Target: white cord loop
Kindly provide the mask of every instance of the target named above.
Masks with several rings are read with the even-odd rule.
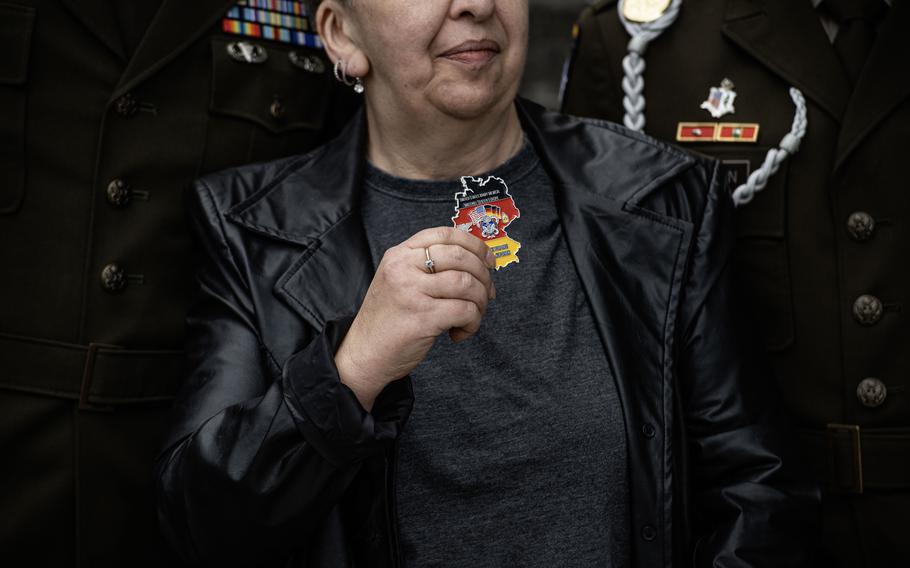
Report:
[[[673,0],[665,12],[657,19],[651,22],[640,23],[627,20],[624,14],[624,5],[626,0],[620,0],[618,10],[620,20],[631,37],[628,46],[629,53],[624,58],[622,64],[624,72],[622,87],[624,92],[623,105],[625,111],[624,124],[629,129],[640,132],[644,131],[645,121],[644,113],[646,104],[644,93],[644,73],[646,65],[644,55],[649,44],[674,23],[680,11],[682,0]]]
[[[644,94],[645,83],[644,74],[646,66],[644,55],[648,45],[658,37],[675,22],[679,14],[682,0],[673,0],[665,12],[654,21],[642,23],[629,21],[625,16],[624,7],[626,0],[619,0],[618,12],[621,22],[631,37],[628,46],[628,53],[622,61],[624,76],[622,80],[624,116],[624,125],[629,129],[640,132],[644,132],[646,100]],[[791,87],[790,94],[796,108],[791,130],[779,143],[779,147],[769,150],[761,167],[751,173],[746,182],[735,189],[733,193],[734,204],[738,207],[751,202],[755,194],[765,188],[771,176],[777,172],[784,161],[790,156],[797,153],[808,126],[806,102],[804,96],[798,89]]]
[[[765,188],[771,176],[775,174],[786,159],[799,151],[801,142],[805,135],[808,127],[807,110],[805,98],[799,89],[790,87],[790,95],[796,109],[790,132],[783,137],[778,148],[773,148],[769,150],[761,167],[754,171],[749,177],[746,182],[735,189],[733,193],[733,201],[737,207],[744,205],[752,201],[755,194]]]

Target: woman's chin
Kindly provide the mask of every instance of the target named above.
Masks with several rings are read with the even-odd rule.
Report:
[[[438,96],[432,97],[434,106],[447,115],[463,120],[471,120],[480,118],[489,113],[498,111],[500,106],[504,103],[507,96],[498,89],[497,90],[460,85],[442,91]]]

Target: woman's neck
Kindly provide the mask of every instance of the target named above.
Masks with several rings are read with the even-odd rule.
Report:
[[[379,113],[367,106],[369,140],[367,153],[370,161],[376,167],[397,177],[420,180],[446,180],[468,175],[477,175],[493,170],[519,152],[523,144],[523,133],[515,106],[511,103],[506,111],[468,120],[434,113],[432,117],[397,117],[387,112]]]

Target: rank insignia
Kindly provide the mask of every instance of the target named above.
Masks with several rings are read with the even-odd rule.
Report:
[[[455,227],[484,241],[493,252],[496,259],[496,270],[520,261],[517,254],[522,245],[508,236],[506,230],[514,220],[520,218],[520,212],[508,190],[506,183],[500,178],[491,175],[485,179],[466,176],[460,179],[464,190],[456,194],[456,215],[451,218]]]
[[[241,0],[230,9],[222,20],[222,30],[227,33],[245,37],[266,39],[299,46],[322,48],[323,46],[308,12],[303,2],[286,0]]]
[[[734,83],[725,77],[722,82],[720,87],[711,87],[708,98],[701,104],[700,108],[706,110],[715,118],[720,118],[727,114],[731,114],[735,113],[734,101],[735,101],[737,94],[734,90]]]
[[[722,123],[700,122],[679,122],[677,128],[676,141],[681,142],[708,142],[731,143],[757,143],[760,125],[756,123]]]
[[[622,4],[623,16],[631,22],[646,23],[655,21],[661,17],[667,10],[671,4],[671,0],[624,0]]]
[[[710,142],[714,141],[718,125],[715,123],[689,122],[682,122],[678,124],[676,140],[680,142]]]
[[[759,125],[752,123],[720,123],[717,131],[716,138],[717,142],[738,142],[751,143],[756,142],[758,137]]]

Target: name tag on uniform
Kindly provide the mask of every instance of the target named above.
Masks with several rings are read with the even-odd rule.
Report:
[[[719,181],[722,186],[728,193],[732,193],[735,189],[746,182],[751,172],[751,165],[750,160],[734,159],[720,161],[718,173]]]

